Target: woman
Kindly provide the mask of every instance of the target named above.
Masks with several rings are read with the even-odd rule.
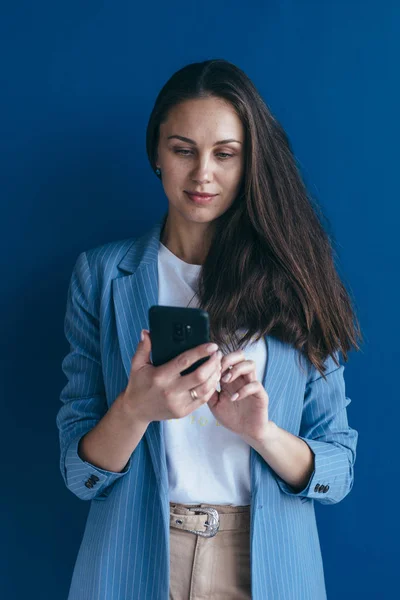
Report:
[[[168,202],[168,213],[143,237],[112,242],[79,254],[68,291],[65,332],[72,347],[61,365],[69,381],[61,393],[62,406],[57,416],[61,449],[61,471],[68,488],[83,500],[92,500],[71,583],[69,600],[228,598],[264,600],[320,600],[327,598],[313,501],[334,505],[352,489],[358,432],[348,426],[341,351],[345,360],[361,333],[348,295],[335,270],[331,246],[302,181],[287,137],[245,73],[225,60],[213,60],[188,65],[173,75],[158,95],[147,127],[147,151],[151,166],[161,180]],[[203,344],[156,368],[151,364],[148,310],[152,304],[199,307],[209,311],[212,339],[221,349],[193,373],[182,377],[180,371],[212,352]]]

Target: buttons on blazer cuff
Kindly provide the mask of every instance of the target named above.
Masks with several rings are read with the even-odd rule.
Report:
[[[318,483],[315,485],[314,492],[322,493],[326,493],[329,489],[329,485],[324,485]]]
[[[92,473],[86,482],[85,481],[85,486],[91,489],[96,483],[99,479],[99,477],[93,474]]]

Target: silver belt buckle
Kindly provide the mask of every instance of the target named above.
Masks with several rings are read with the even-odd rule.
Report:
[[[204,507],[199,508],[193,507],[195,508],[189,508],[189,510],[203,514],[207,514],[209,517],[205,524],[207,531],[193,530],[187,529],[187,531],[191,532],[203,537],[212,537],[216,535],[219,529],[220,524],[219,519],[219,515],[218,511],[214,508]]]

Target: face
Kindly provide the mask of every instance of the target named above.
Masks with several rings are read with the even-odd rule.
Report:
[[[232,106],[227,102],[219,98],[211,97],[186,101],[170,109],[167,121],[160,125],[160,132],[158,148],[157,165],[161,170],[162,181],[165,192],[169,200],[169,211],[189,221],[203,223],[210,222],[222,215],[233,203],[239,191],[244,171],[244,154],[245,134],[243,125]],[[215,194],[210,202],[200,204],[196,199],[189,196],[187,192],[197,192]]]

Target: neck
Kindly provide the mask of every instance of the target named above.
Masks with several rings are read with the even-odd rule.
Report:
[[[210,223],[189,223],[186,221],[181,224],[171,220],[168,216],[160,237],[160,242],[179,258],[188,264],[201,265],[205,262],[212,239],[212,234],[214,227],[210,227]]]

